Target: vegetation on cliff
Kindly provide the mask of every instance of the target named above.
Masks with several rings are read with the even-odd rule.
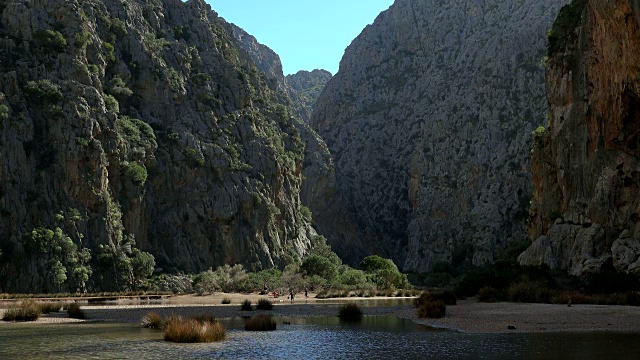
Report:
[[[314,232],[310,227],[310,214],[300,205],[301,165],[305,147],[284,91],[272,85],[232,35],[232,28],[202,0],[114,0],[18,2],[0,0],[0,165],[0,232],[0,291],[39,292],[136,289],[156,268],[171,272],[181,271],[192,273],[227,263],[237,263],[253,270],[281,267],[307,253]],[[62,209],[66,220],[70,207],[79,214],[72,227],[59,225],[55,214]]]

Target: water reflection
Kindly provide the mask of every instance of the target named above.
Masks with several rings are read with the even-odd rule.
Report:
[[[54,325],[14,324],[0,324],[0,359],[162,359],[166,358],[185,359],[255,359],[259,358],[314,359],[388,359],[392,358],[413,359],[435,358],[440,359],[512,359],[516,358],[537,359],[636,359],[640,358],[640,337],[636,334],[591,333],[519,334],[468,334],[446,331],[436,331],[405,320],[391,317],[365,317],[361,324],[343,324],[335,317],[318,317],[300,318],[278,317],[278,331],[263,333],[244,332],[242,318],[222,320],[229,331],[227,340],[221,343],[207,344],[173,344],[162,341],[160,332],[140,328],[132,324],[95,323]]]

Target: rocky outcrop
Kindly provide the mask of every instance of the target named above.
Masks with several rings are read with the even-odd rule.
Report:
[[[332,76],[329,71],[316,69],[317,70],[309,71],[302,70],[294,74],[286,76],[286,80],[289,87],[289,92],[298,114],[302,119],[304,123],[308,123],[310,119],[315,104],[322,91]]]
[[[324,141],[308,124],[312,109],[317,99],[327,82],[331,78],[331,74],[325,70],[301,71],[293,75],[284,76],[280,57],[268,47],[258,42],[256,38],[232,24],[234,38],[239,47],[245,50],[257,65],[258,69],[264,74],[268,82],[288,95],[286,99],[278,99],[287,103],[300,121],[294,122],[300,133],[300,137],[305,144],[304,159],[302,170],[303,179],[301,191],[301,197],[303,204],[313,209],[323,209],[312,214],[314,227],[320,233],[332,239],[339,239],[332,243],[332,248],[359,261],[369,253],[363,249],[360,243],[350,240],[354,238],[360,238],[360,230],[343,204],[342,199],[336,191],[336,182],[333,158]]]
[[[304,145],[293,116],[281,100],[288,96],[264,77],[247,51],[237,44],[232,26],[217,16],[203,0],[90,0],[33,0],[28,2],[0,0],[0,287],[5,291],[42,291],[49,280],[37,271],[38,259],[29,256],[24,238],[33,228],[61,226],[78,246],[90,249],[96,262],[99,248],[130,248],[133,234],[139,247],[155,255],[157,265],[167,270],[198,271],[226,263],[241,263],[251,270],[281,266],[306,252],[313,232],[306,217],[301,213],[300,193]],[[75,219],[72,227],[58,224],[62,219]],[[99,282],[94,279],[93,288],[100,288]]]
[[[640,268],[640,155],[638,144],[640,131],[640,3],[632,0],[611,1],[607,0],[576,0],[563,9],[555,23],[550,36],[549,55],[546,82],[550,112],[550,122],[546,130],[537,134],[534,148],[532,165],[535,188],[529,231],[533,244],[519,259],[522,264],[545,264],[578,275],[598,270],[610,260],[617,270],[638,272]]]
[[[428,271],[435,262],[442,261],[458,264],[464,261],[480,264],[494,260],[497,249],[514,240],[526,239],[526,220],[532,189],[530,167],[531,132],[544,122],[545,111],[543,58],[546,50],[546,31],[564,1],[557,0],[528,0],[516,2],[506,0],[474,1],[424,1],[398,0],[355,39],[346,51],[338,73],[330,80],[317,103],[310,123],[325,141],[334,158],[336,191],[344,206],[347,218],[352,219],[356,227],[340,229],[341,236],[329,236],[332,246],[345,242],[353,245],[339,253],[348,260],[358,261],[348,249],[353,248],[394,258],[405,270]],[[332,207],[312,206],[316,223],[334,216]]]
[[[231,27],[235,42],[241,48],[251,57],[260,71],[263,72],[270,84],[279,90],[281,94],[287,94],[289,99],[278,99],[282,102],[289,101],[291,108],[295,115],[302,119],[302,123],[308,123],[314,105],[318,97],[326,84],[331,77],[331,73],[325,70],[314,70],[310,72],[302,70],[295,74],[284,76],[281,60],[278,54],[267,46],[259,42],[255,37],[231,23]]]

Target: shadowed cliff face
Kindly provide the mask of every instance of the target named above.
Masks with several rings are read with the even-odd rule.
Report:
[[[3,290],[40,291],[47,280],[36,271],[39,259],[27,256],[21,238],[35,227],[57,227],[55,213],[80,213],[73,240],[95,251],[99,245],[119,246],[126,235],[134,235],[139,247],[152,253],[161,268],[197,271],[226,263],[241,263],[251,269],[279,266],[306,253],[313,231],[300,211],[299,197],[304,146],[292,113],[282,104],[287,95],[260,73],[250,55],[235,42],[232,28],[201,0],[126,1],[104,0],[76,1],[56,0],[0,1],[0,257],[0,285]]]
[[[512,241],[526,239],[526,221],[531,193],[530,164],[531,132],[545,121],[544,72],[541,63],[546,47],[546,31],[562,4],[559,0],[532,1],[420,1],[398,0],[389,10],[382,13],[347,49],[338,73],[329,82],[317,103],[310,123],[325,141],[335,160],[335,190],[347,216],[355,226],[341,229],[339,234],[323,232],[336,247],[344,249],[339,255],[352,260],[361,254],[351,249],[393,257],[405,270],[426,271],[437,261],[459,263],[466,260],[478,264],[493,261],[496,249]],[[318,228],[339,228],[330,206],[318,205],[312,208]],[[330,223],[320,224],[323,218]]]
[[[611,1],[584,1],[575,1],[562,11],[553,28],[556,38],[551,47],[546,79],[550,113],[550,126],[536,141],[533,157],[533,173],[535,189],[529,232],[534,243],[519,259],[524,265],[545,263],[552,267],[567,270],[574,274],[596,271],[610,259],[618,270],[639,272],[640,264],[640,172],[640,4],[633,0]]]

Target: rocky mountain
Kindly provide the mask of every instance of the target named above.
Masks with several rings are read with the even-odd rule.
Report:
[[[394,258],[404,270],[427,271],[437,262],[480,264],[493,261],[501,247],[527,238],[526,222],[532,189],[529,161],[533,130],[545,122],[544,69],[541,63],[546,51],[546,32],[564,2],[559,0],[422,1],[398,0],[355,39],[346,51],[338,72],[329,82],[317,102],[310,124],[326,142],[333,159],[334,170],[330,169],[323,181],[334,184],[337,203],[331,206],[322,200],[311,206],[317,226],[345,259],[355,261],[364,254],[376,253]]]
[[[307,71],[303,70],[291,75],[286,75],[286,81],[290,88],[289,94],[299,110],[298,113],[306,124],[309,122],[315,104],[322,91],[332,76],[329,71],[316,69],[312,71]]]
[[[120,283],[108,280],[118,272],[126,272],[129,285],[137,263],[149,264],[149,257],[135,247],[154,255],[156,265],[166,270],[198,271],[225,263],[240,263],[252,270],[282,265],[306,253],[314,232],[300,202],[304,145],[294,117],[286,104],[287,95],[263,73],[251,56],[236,40],[236,29],[219,17],[203,0],[39,0],[25,1],[0,0],[0,287],[6,291],[43,291],[76,290],[77,279],[94,273],[88,283],[95,288],[127,288]]]
[[[571,5],[564,8],[554,24],[550,36],[548,65],[546,80],[550,114],[548,127],[537,131],[533,157],[533,176],[535,187],[529,231],[533,244],[519,259],[522,264],[548,264],[551,268],[565,270],[576,275],[593,272],[612,265],[619,271],[640,272],[640,156],[638,139],[640,126],[640,2],[633,0],[574,0]]]
[[[288,100],[284,99],[279,100],[284,102],[289,101],[294,114],[298,116],[306,124],[309,120],[316,101],[324,87],[331,77],[331,73],[325,70],[314,70],[310,72],[302,70],[295,74],[284,76],[282,64],[279,55],[266,45],[262,44],[253,36],[249,34],[238,26],[231,24],[233,35],[237,45],[246,51],[256,64],[257,68],[265,74],[267,78],[280,92],[288,94]]]

